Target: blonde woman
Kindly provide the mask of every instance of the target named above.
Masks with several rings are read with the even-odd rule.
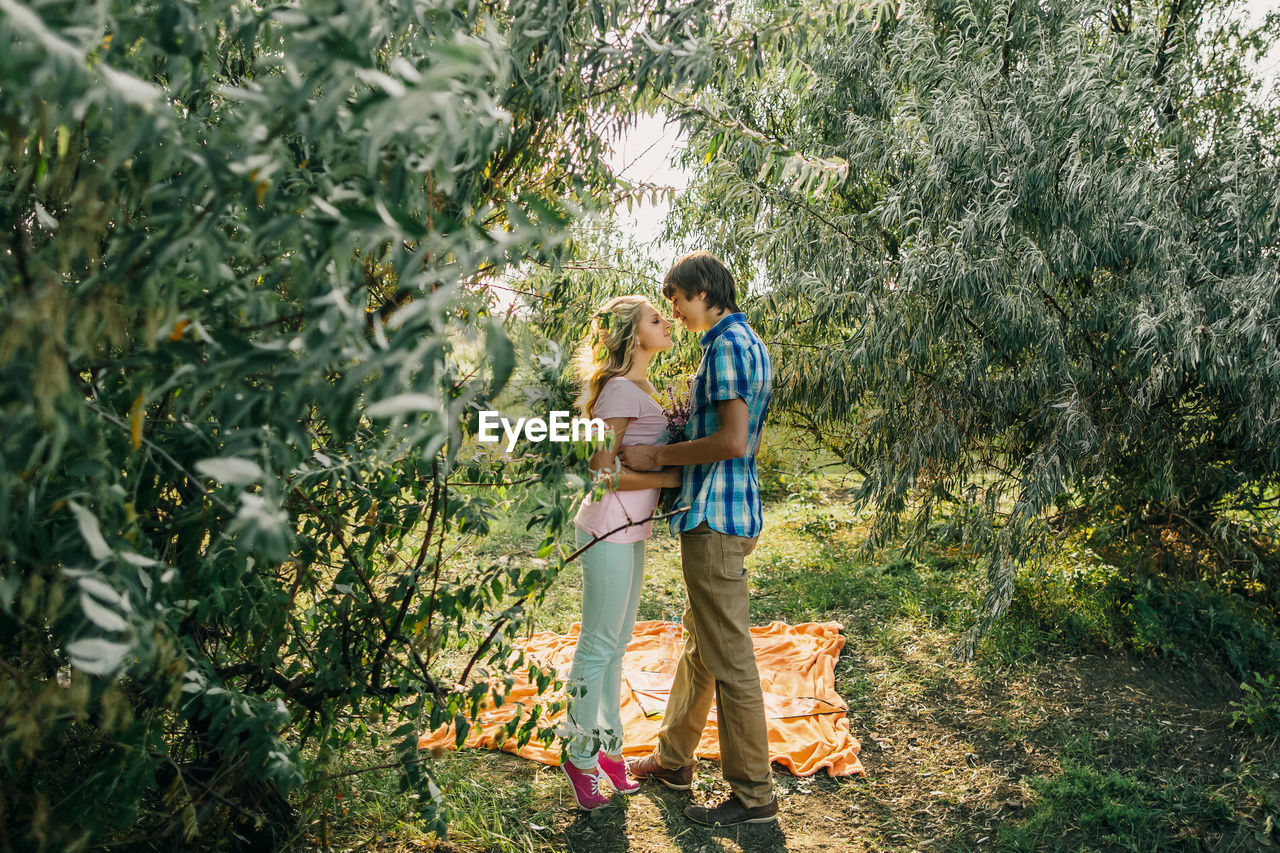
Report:
[[[622,296],[609,300],[594,318],[592,335],[579,354],[577,374],[583,388],[577,404],[583,414],[605,420],[615,436],[614,450],[600,449],[588,463],[593,473],[607,478],[608,489],[600,500],[586,499],[575,519],[578,547],[601,538],[581,555],[583,582],[581,628],[572,666],[568,734],[562,770],[569,779],[579,808],[592,811],[610,804],[599,785],[604,778],[620,793],[633,793],[640,785],[629,778],[622,754],[622,725],[620,715],[621,663],[633,629],[643,578],[644,542],[651,533],[651,521],[660,487],[681,485],[679,470],[637,472],[615,465],[618,446],[659,443],[667,422],[646,375],[652,356],[672,347],[671,323],[642,296]]]

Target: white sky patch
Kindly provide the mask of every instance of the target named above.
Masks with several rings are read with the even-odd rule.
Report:
[[[1272,44],[1268,54],[1257,63],[1253,64],[1253,69],[1264,81],[1264,97],[1269,90],[1275,89],[1280,72],[1280,41]],[[1275,10],[1276,6],[1276,0],[1247,0],[1248,23],[1251,27],[1258,27],[1263,23],[1267,12]]]
[[[675,158],[689,142],[676,122],[667,123],[668,118],[663,112],[639,117],[635,123],[624,132],[615,144],[613,156],[608,158],[611,168],[620,176],[632,182],[643,182],[675,188],[676,192],[683,192],[689,185],[692,175],[675,164]],[[623,206],[616,213],[616,227],[632,239],[645,254],[665,268],[675,256],[670,249],[663,249],[656,244],[671,206],[664,200],[655,205],[646,200],[629,211]]]

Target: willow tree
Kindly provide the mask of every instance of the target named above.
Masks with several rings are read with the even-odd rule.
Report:
[[[611,127],[669,87],[706,80],[727,48],[709,3],[550,2],[314,2],[199,4],[183,1],[0,3],[0,542],[0,819],[2,844],[54,848],[106,842],[163,848],[279,844],[296,832],[300,807],[323,787],[344,744],[382,737],[429,816],[439,800],[417,749],[417,731],[449,721],[464,727],[490,684],[440,661],[446,647],[495,660],[558,564],[478,567],[449,561],[459,535],[485,533],[500,481],[508,473],[463,454],[477,407],[499,392],[512,371],[513,349],[483,294],[484,283],[529,260],[554,264],[572,255],[567,228],[578,216],[639,190],[616,181],[602,161]],[[572,457],[538,461],[548,504],[564,497]],[[564,512],[543,516],[548,543]]]
[[[760,271],[754,322],[777,336],[778,402],[866,475],[858,495],[878,508],[878,534],[922,530],[941,503],[967,505],[964,535],[989,561],[990,587],[978,634],[1009,607],[1016,566],[1042,552],[1056,525],[1083,514],[1118,537],[1143,535],[1154,548],[1180,543],[1191,564],[1252,575],[1276,601],[1274,534],[1280,461],[1280,313],[1277,101],[1249,71],[1280,31],[1280,15],[1254,31],[1244,26],[1239,3],[1179,0],[1114,4],[1076,0],[906,0],[895,19],[876,26],[815,5],[807,38],[765,58],[764,84],[718,86],[683,104],[682,116],[694,132],[698,179],[680,207],[678,232],[706,234],[741,269]]]

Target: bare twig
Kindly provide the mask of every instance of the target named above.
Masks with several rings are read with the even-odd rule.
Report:
[[[412,590],[417,586],[417,580],[430,549],[430,544],[441,507],[447,500],[447,482],[442,483],[439,473],[438,457],[432,463],[433,483],[427,527],[417,559],[413,567],[408,587],[391,628],[385,636],[375,656],[373,667],[373,682],[380,682],[382,666],[394,636],[398,635],[413,599]],[[437,551],[437,568],[442,554]],[[442,546],[444,537],[442,529],[440,540]]]
[[[649,516],[643,519],[631,521],[603,534],[593,537],[591,541],[576,549],[563,560],[563,564],[569,563],[594,545],[612,535],[634,526],[669,518],[688,509],[688,507],[681,507],[668,513]],[[457,680],[458,684],[465,684],[471,671],[480,658],[487,650],[503,626],[510,621],[511,615],[503,615],[496,620],[491,630],[471,657],[463,671]],[[512,610],[522,605],[533,596],[534,591],[529,591],[505,611],[510,614]]]

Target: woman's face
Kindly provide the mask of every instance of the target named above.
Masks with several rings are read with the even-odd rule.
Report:
[[[671,322],[665,318],[651,305],[647,303],[641,307],[639,325],[637,331],[637,341],[639,348],[650,353],[665,351],[673,346],[673,341],[671,335]]]

